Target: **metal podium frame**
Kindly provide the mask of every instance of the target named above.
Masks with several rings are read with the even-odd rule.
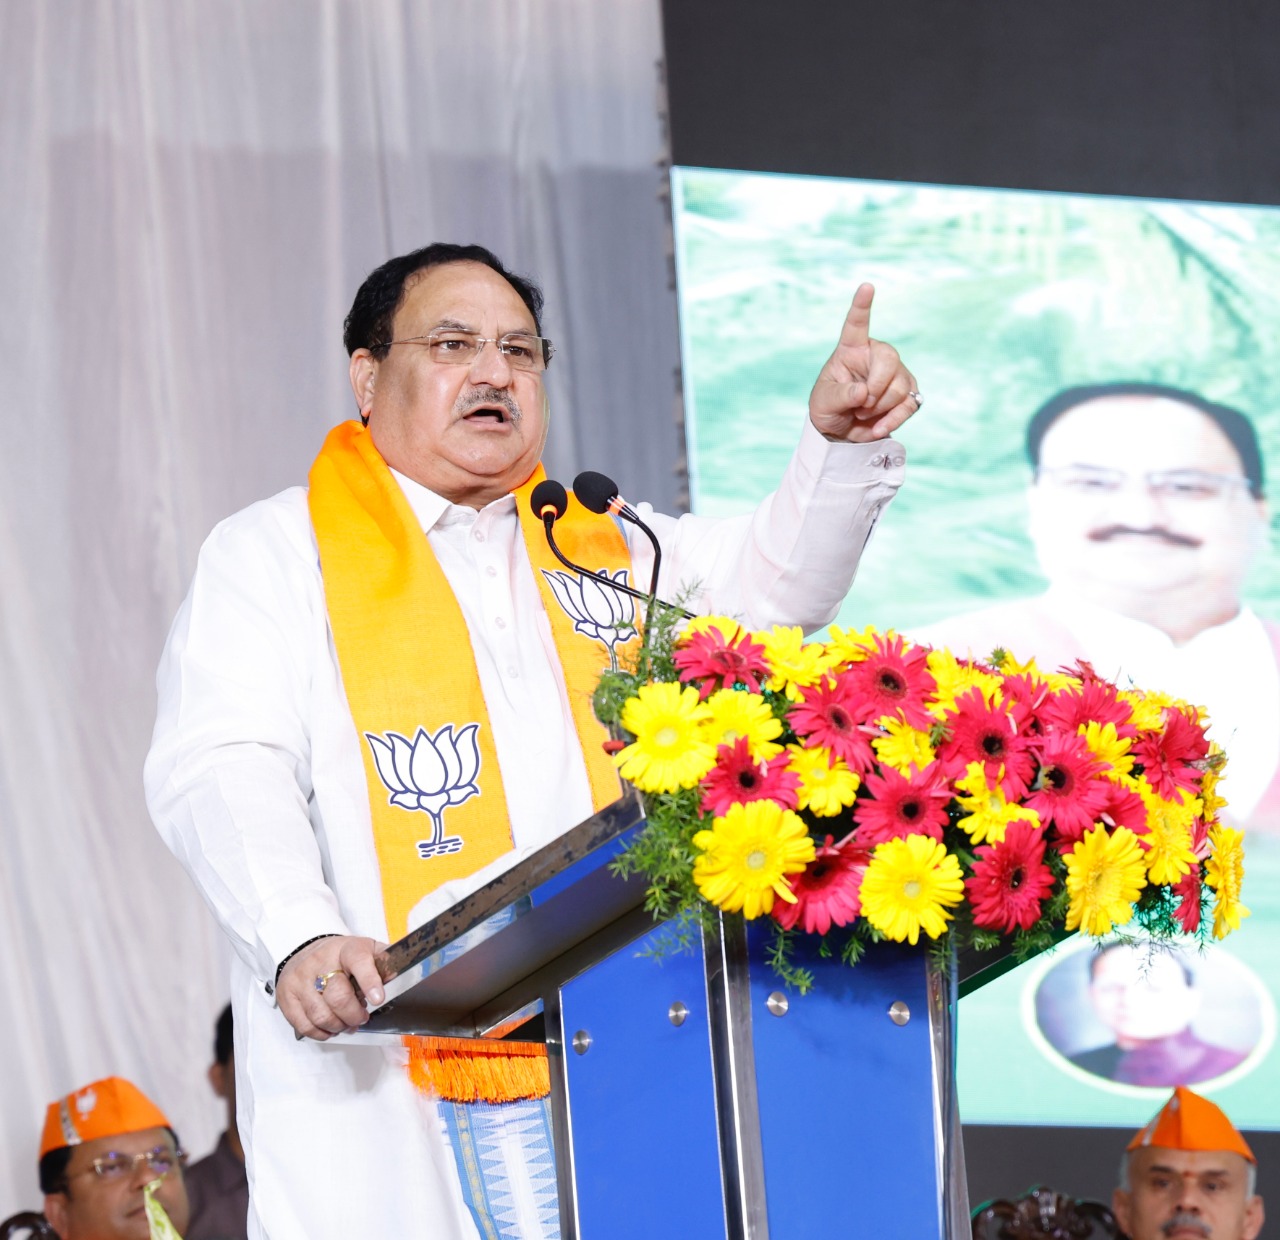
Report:
[[[641,876],[619,878],[610,866],[643,824],[643,809],[634,792],[609,806],[393,944],[377,959],[388,997],[353,1040],[368,1041],[407,1034],[520,1040],[530,1020],[542,1014],[550,1069],[562,1237],[571,1240],[621,1235],[622,1213],[605,1230],[589,1186],[599,1181],[601,1194],[616,1194],[614,1144],[628,1125],[623,1104],[613,1127],[619,1077],[638,1086],[640,1108],[670,1077],[685,1082],[662,1114],[668,1120],[631,1154],[653,1168],[652,1151],[669,1140],[687,1152],[673,1152],[667,1179],[689,1179],[683,1191],[701,1194],[702,1227],[734,1240],[786,1240],[790,1223],[812,1203],[795,1195],[801,1161],[782,1169],[801,1139],[770,1136],[769,1128],[789,1125],[787,1083],[830,1071],[834,1096],[858,1099],[863,1091],[910,1089],[909,1115],[892,1115],[893,1104],[876,1103],[880,1117],[928,1130],[928,1142],[918,1148],[911,1190],[902,1189],[902,1209],[917,1211],[912,1240],[926,1240],[921,1225],[940,1240],[960,1240],[970,1232],[954,1082],[954,1019],[957,996],[1009,966],[986,955],[980,962],[946,970],[921,950],[880,944],[852,970],[836,961],[810,960],[821,988],[840,992],[840,1008],[787,994],[763,964],[762,932],[737,916],[722,916],[697,955],[655,961],[631,947],[655,932]],[[850,1030],[858,1020],[859,1038],[884,1039],[895,1069],[875,1070],[858,1087],[850,1086]],[[638,1021],[654,1021],[655,996],[669,992],[691,1000],[662,998],[656,1037],[630,1040]],[[642,1048],[635,1069],[600,1052],[623,1041]],[[694,1163],[719,1166],[718,1191],[686,1171]],[[903,1028],[914,1019],[912,1068],[902,1071]],[[856,1222],[868,1209],[850,1206],[849,1228],[822,1234],[861,1236]],[[885,960],[891,981],[881,997],[874,958]],[[598,1101],[601,1078],[615,1091],[611,1103]],[[668,1073],[664,1054],[682,1056],[678,1073]],[[600,998],[605,973],[622,979]],[[895,986],[911,991],[910,1002],[891,999]],[[779,1193],[789,1194],[787,1209],[769,1207]],[[866,1172],[878,1192],[890,1191],[874,1172]],[[831,1134],[840,1132],[845,1113],[831,1117]],[[850,1182],[866,1169],[849,1162]],[[588,1067],[596,1074],[594,1086],[583,1084]],[[582,1135],[593,1125],[595,1144]]]

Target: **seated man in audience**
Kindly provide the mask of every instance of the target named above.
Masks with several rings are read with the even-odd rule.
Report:
[[[244,1240],[247,1236],[248,1185],[244,1154],[237,1127],[232,1008],[229,1003],[221,1013],[215,1028],[214,1060],[207,1073],[215,1094],[226,1101],[227,1126],[213,1152],[188,1168],[185,1177],[190,1207],[190,1224],[184,1235],[187,1240]]]
[[[181,1170],[185,1156],[166,1117],[138,1088],[122,1078],[110,1077],[92,1083],[49,1105],[40,1144],[39,1179],[44,1195],[44,1214],[61,1240],[147,1240],[151,1233],[144,1193],[145,1186],[156,1181],[154,1196],[180,1235],[188,1223],[188,1200]]]
[[[1211,1240],[1255,1240],[1264,1225],[1263,1199],[1256,1194],[1256,1159],[1245,1140],[1218,1106],[1184,1087],[1178,1087],[1163,1108],[1130,1142],[1121,1165],[1121,1182],[1113,1197],[1113,1210],[1120,1225],[1132,1240],[1176,1240],[1180,1237],[1207,1237]]]

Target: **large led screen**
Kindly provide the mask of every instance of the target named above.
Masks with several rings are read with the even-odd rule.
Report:
[[[1273,1049],[1280,980],[1280,585],[1263,474],[1280,472],[1280,211],[1262,208],[676,169],[673,185],[692,508],[707,516],[744,512],[773,487],[799,435],[811,382],[831,349],[857,283],[875,283],[872,334],[897,344],[917,378],[925,407],[898,435],[908,451],[908,481],[881,523],[839,617],[842,624],[873,624],[980,654],[999,644],[1046,662],[1085,655],[1102,671],[1203,705],[1232,762],[1223,788],[1248,839],[1244,898],[1253,915],[1223,944],[1170,957],[1122,948],[1101,954],[1075,939],[961,1001],[959,1048],[961,1111],[966,1122],[1138,1126],[1178,1081],[1213,1095],[1243,1128],[1280,1127],[1280,1054]],[[1035,474],[1025,445],[1034,414],[1057,398],[1069,407],[1048,419]]]

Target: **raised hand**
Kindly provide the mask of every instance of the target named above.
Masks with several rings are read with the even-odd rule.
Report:
[[[886,438],[922,406],[915,380],[891,345],[869,337],[870,313],[875,288],[866,282],[858,287],[841,331],[840,340],[815,382],[809,401],[810,418],[817,430],[829,439],[853,442],[866,442]]]

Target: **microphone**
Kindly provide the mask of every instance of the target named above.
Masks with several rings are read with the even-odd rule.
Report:
[[[582,471],[575,479],[573,489],[578,501],[591,511],[602,515],[606,513],[614,514],[635,525],[645,533],[652,545],[654,553],[654,563],[650,581],[649,599],[655,599],[661,565],[662,551],[657,537],[647,524],[641,519],[635,509],[621,497],[616,483],[608,477],[595,471]]]
[[[546,478],[534,488],[529,501],[533,513],[542,520],[550,549],[561,563],[580,576],[589,576],[610,588],[628,595],[644,603],[651,608],[655,601],[653,594],[648,595],[620,581],[615,580],[605,571],[594,571],[569,560],[557,545],[553,531],[554,523],[567,512],[568,494],[561,483]],[[694,619],[694,614],[657,599],[663,607],[678,613],[687,619]]]
[[[621,515],[625,510],[629,515],[628,519],[638,521],[637,516],[631,508],[620,496],[618,486],[613,480],[602,474],[594,471],[583,471],[576,476],[573,488],[575,495],[583,505],[593,512],[600,514],[611,512]]]
[[[534,488],[530,498],[530,504],[535,514],[549,526],[565,514],[568,504],[568,495],[563,485],[553,479],[545,479]]]

